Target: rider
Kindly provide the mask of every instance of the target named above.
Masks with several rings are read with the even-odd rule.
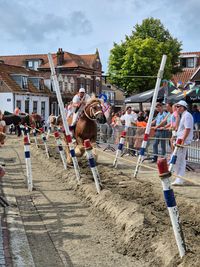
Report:
[[[72,102],[72,108],[73,116],[71,126],[71,128],[75,128],[73,127],[75,126],[79,116],[83,110],[86,104],[90,98],[90,96],[86,93],[84,88],[80,88],[78,93],[73,97]]]

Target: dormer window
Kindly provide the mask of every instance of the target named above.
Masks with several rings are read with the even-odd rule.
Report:
[[[23,89],[26,90],[28,89],[28,76],[26,76],[22,74],[11,74],[12,79]]]
[[[198,55],[194,55],[193,53],[193,55],[189,54],[189,55],[187,54],[185,55],[181,55],[180,60],[180,66],[184,68],[194,68],[198,65],[197,64]]]
[[[28,89],[28,78],[24,76],[22,76],[22,88],[24,89]]]
[[[36,60],[30,59],[32,60],[27,60],[26,63],[26,67],[33,70],[37,70],[41,63],[41,60]]]
[[[29,77],[29,79],[36,88],[40,90],[44,90],[44,79],[39,77]]]

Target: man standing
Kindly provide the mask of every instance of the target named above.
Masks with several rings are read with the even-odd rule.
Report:
[[[166,153],[166,141],[165,139],[166,135],[166,131],[162,129],[159,129],[162,121],[164,120],[167,115],[167,114],[163,109],[162,103],[157,103],[156,105],[156,109],[158,113],[156,117],[152,122],[152,126],[156,125],[155,126],[155,139],[153,145],[153,151],[154,157],[153,155],[152,163],[153,163],[157,162],[158,154],[158,146],[161,141],[161,153],[164,157]]]
[[[78,93],[74,96],[72,100],[73,115],[72,124],[71,122],[71,127],[74,127],[77,121],[80,114],[83,110],[87,102],[90,98],[90,96],[89,95],[85,93],[85,89],[84,88],[80,88]]]
[[[186,165],[186,161],[187,147],[184,147],[190,144],[193,138],[193,133],[194,121],[192,116],[187,110],[187,104],[185,101],[181,100],[176,105],[177,110],[178,114],[180,114],[181,117],[179,125],[177,132],[177,139],[182,139],[182,143],[183,147],[178,148],[177,154],[177,158],[176,163],[174,167],[174,171],[177,176],[184,176],[185,174]],[[182,178],[178,177],[177,177],[173,183],[171,184],[174,185],[182,185],[184,184],[184,180]]]
[[[130,154],[134,155],[136,153],[133,150],[134,139],[133,138],[135,134],[135,131],[134,124],[137,120],[137,118],[132,114],[132,110],[131,106],[128,106],[126,109],[126,113],[123,115],[122,115],[120,119],[123,125],[125,125],[125,130],[127,133],[127,145],[129,149],[127,155]]]

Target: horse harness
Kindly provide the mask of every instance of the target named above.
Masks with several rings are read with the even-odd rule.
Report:
[[[90,120],[94,121],[96,120],[96,116],[101,113],[103,113],[103,112],[102,110],[98,110],[96,113],[93,108],[93,107],[97,105],[97,106],[101,107],[100,103],[97,101],[95,102],[90,105],[90,104],[85,107],[83,111],[84,111],[85,116]],[[89,116],[86,111],[86,110],[88,107],[89,105],[90,107],[89,112]]]

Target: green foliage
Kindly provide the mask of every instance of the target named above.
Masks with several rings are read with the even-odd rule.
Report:
[[[180,69],[177,64],[181,48],[181,42],[171,36],[168,30],[165,29],[162,23],[158,19],[148,18],[143,21],[141,25],[136,24],[131,36],[126,36],[125,41],[120,44],[114,44],[114,46],[110,52],[108,72],[110,82],[124,89],[127,94],[130,94],[134,92],[141,92],[155,87],[156,79],[148,78],[134,78],[129,76],[156,76],[158,72],[163,53],[167,55],[167,62],[165,67],[164,78],[169,80],[173,74],[177,73]]]

